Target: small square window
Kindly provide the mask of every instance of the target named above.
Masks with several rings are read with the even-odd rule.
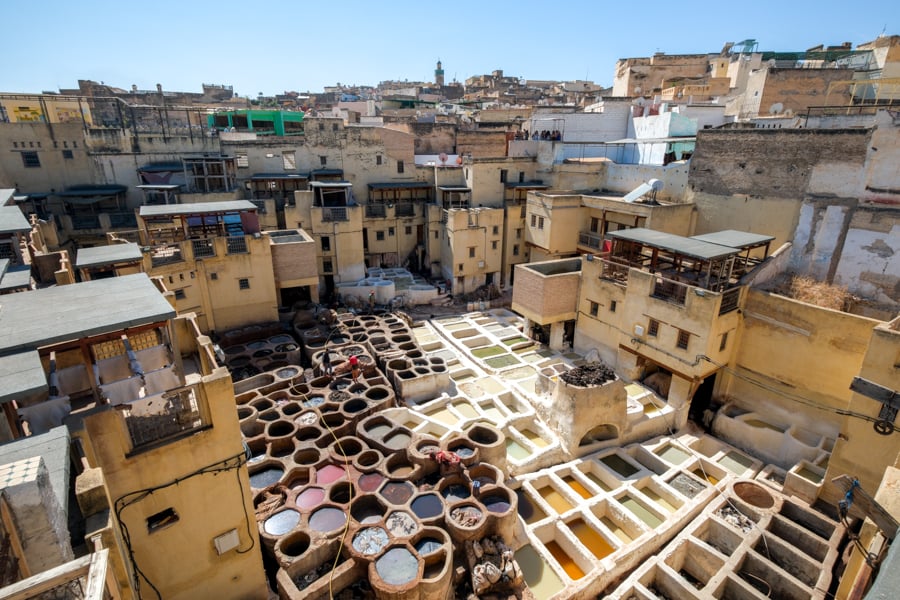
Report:
[[[459,263],[458,266],[458,271],[462,272],[463,270],[463,266],[465,266],[461,263]]]
[[[405,168],[404,163],[403,161],[398,161],[397,164],[397,173],[400,174],[404,173]]]
[[[599,304],[595,302],[591,301],[589,301],[589,312],[590,316],[594,316],[594,317],[598,316],[599,308]]]
[[[58,148],[58,143],[57,141],[53,141],[53,145],[54,149]]]
[[[326,166],[327,164],[327,156],[321,155],[319,157],[321,166]]]
[[[250,283],[248,278],[241,278],[238,280],[239,284],[239,289],[241,290],[245,290],[250,289]]]
[[[175,510],[171,507],[154,514],[146,518],[148,533],[152,533],[163,528],[173,524],[179,521],[179,517]]]
[[[321,239],[321,246],[322,250],[327,252],[331,250],[330,241],[330,237],[326,236],[322,236]]]
[[[383,241],[385,238],[385,232],[383,231],[376,231],[376,240],[379,241]]]
[[[322,122],[318,123],[318,130],[320,131],[324,131],[324,123],[320,123]]]
[[[282,152],[283,166],[284,170],[296,170],[296,156],[295,152],[291,151],[291,152]]]
[[[545,221],[544,217],[539,217],[538,222],[538,229],[543,229],[544,227],[544,221]]]
[[[412,233],[412,227],[410,226],[406,226],[405,229],[405,235],[411,235]]]
[[[249,168],[249,159],[247,153],[236,153],[235,159],[235,163],[237,168]]]
[[[178,290],[174,290],[174,296],[176,300],[183,300],[187,297],[186,296],[184,289],[176,289]]]
[[[493,235],[498,235],[499,233],[499,227],[498,225],[494,225],[492,228],[492,231]]]
[[[719,350],[720,352],[725,350],[727,346],[728,334],[728,332],[726,332],[721,335]]]
[[[388,235],[391,236],[395,236],[395,228],[393,227],[389,227],[388,231]]]
[[[29,151],[21,153],[24,168],[39,168],[41,165],[38,153],[33,151]]]
[[[615,300],[611,300],[609,306],[609,311],[612,312],[616,312],[617,306],[617,301]]]
[[[469,247],[468,250],[469,256],[470,258],[474,258],[475,256],[475,247]]]
[[[333,270],[333,264],[332,260],[328,259],[324,260],[323,261],[323,272],[327,273],[331,273]]]
[[[498,248],[498,241],[496,240],[494,240],[491,242],[492,246],[492,250],[497,250]]]
[[[63,159],[73,159],[74,157],[72,150],[62,150],[62,155]]]
[[[77,149],[78,147],[77,141],[73,141],[72,143],[72,147]]]
[[[18,142],[13,141],[15,142],[13,142],[13,147],[16,148],[18,148]]]
[[[514,256],[518,256],[520,252],[519,251],[519,245],[513,245],[513,254]]]
[[[688,349],[689,342],[690,336],[689,332],[682,330],[678,330],[677,347],[681,349]]]
[[[522,231],[522,229],[521,228],[517,228],[515,234],[516,239],[521,239]]]
[[[439,238],[439,233],[436,229],[433,233],[434,240]]]
[[[648,330],[647,332],[648,336],[653,337],[657,337],[658,335],[660,323],[654,319],[650,319],[648,326]]]
[[[333,123],[332,126],[332,130],[333,132],[337,132],[339,129],[339,127],[337,123]]]
[[[383,162],[382,155],[378,154],[380,155],[376,155],[376,165],[382,165],[382,160]]]
[[[525,173],[520,171],[519,174],[518,179],[519,183],[523,183],[525,180]]]
[[[500,181],[501,183],[505,183],[507,182],[508,172],[506,169],[501,169],[500,172]]]
[[[536,226],[537,220],[537,216],[533,214],[532,216],[531,214],[531,226],[534,227]]]

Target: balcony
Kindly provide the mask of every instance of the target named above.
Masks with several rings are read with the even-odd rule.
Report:
[[[230,236],[226,238],[226,250],[227,254],[244,254],[249,253],[246,238],[243,236]]]
[[[347,207],[332,207],[330,208],[326,207],[322,209],[322,218],[323,222],[349,221]]]
[[[71,215],[72,230],[79,230],[100,229],[100,219],[99,215]]]
[[[142,398],[126,403],[125,420],[134,449],[161,442],[187,432],[203,428],[208,424],[202,414],[197,389],[192,385],[160,394]]]
[[[682,306],[684,305],[689,286],[672,280],[660,277],[656,277],[653,283],[650,296],[670,303]]]
[[[580,232],[579,234],[578,245],[598,251],[602,251],[604,239],[602,235],[594,232]]]
[[[395,217],[415,217],[415,205],[412,203],[399,203],[395,205]]]
[[[740,292],[741,288],[737,287],[726,291],[722,293],[721,302],[720,304],[719,315],[723,315],[734,311],[739,308]]]
[[[600,278],[623,286],[627,285],[630,265],[621,263],[608,259],[601,259],[602,264]]]
[[[191,240],[193,254],[195,259],[216,257],[216,251],[213,239],[205,238],[206,239]]]
[[[368,218],[385,218],[387,214],[386,206],[382,204],[367,204],[366,207],[365,216]]]

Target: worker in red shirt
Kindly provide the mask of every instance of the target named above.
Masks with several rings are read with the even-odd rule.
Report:
[[[351,375],[354,382],[357,381],[360,373],[359,360],[356,355],[352,355],[349,360],[351,371]]]

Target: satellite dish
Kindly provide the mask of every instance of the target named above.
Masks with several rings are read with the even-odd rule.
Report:
[[[448,159],[448,155],[447,154],[442,152],[439,156],[439,159],[442,165],[446,163]]]

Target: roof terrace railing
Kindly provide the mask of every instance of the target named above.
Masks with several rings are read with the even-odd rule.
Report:
[[[177,243],[159,245],[151,249],[151,265],[155,267],[184,261],[184,257],[181,244]]]
[[[333,207],[329,208],[327,207],[322,209],[322,220],[327,222],[340,221],[348,221],[347,207]]]
[[[216,251],[213,239],[207,238],[203,239],[199,239],[191,240],[193,254],[195,259],[200,258],[216,257]]]
[[[618,262],[608,259],[601,259],[601,268],[600,279],[608,280],[619,285],[627,285],[630,265]]]
[[[580,232],[578,242],[579,245],[588,247],[593,249],[600,250],[603,245],[603,236],[594,232]]]
[[[243,236],[230,236],[226,238],[226,244],[227,254],[244,254],[249,253],[246,238]]]
[[[125,420],[134,449],[161,442],[187,432],[202,428],[209,424],[202,411],[200,394],[195,386],[187,386],[161,394],[138,399],[126,404]]]

